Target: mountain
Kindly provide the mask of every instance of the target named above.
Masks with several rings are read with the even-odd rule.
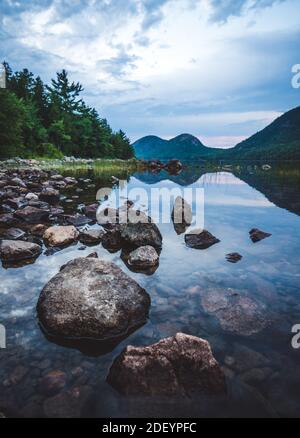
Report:
[[[300,106],[285,113],[265,128],[237,145],[233,148],[225,151],[224,156],[235,159],[252,159],[256,160],[264,159],[283,160],[300,159]]]
[[[189,134],[182,134],[170,140],[164,140],[155,136],[150,136],[144,137],[132,144],[137,158],[165,160],[175,158],[183,160],[203,159],[232,160],[300,160],[300,106],[285,113],[265,128],[232,148],[228,149],[224,149],[210,148],[203,145],[200,140]]]
[[[205,159],[209,157],[214,150],[203,145],[199,139],[189,134],[182,134],[169,140],[165,140],[155,136],[147,136],[140,139],[132,145],[134,149],[136,157],[140,159],[153,159],[166,160],[176,158],[183,160],[192,159]]]

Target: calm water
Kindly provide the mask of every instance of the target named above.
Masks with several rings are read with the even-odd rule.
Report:
[[[202,252],[185,247],[184,235],[177,235],[172,223],[159,225],[163,238],[163,247],[158,270],[151,276],[130,272],[120,258],[120,253],[111,254],[100,245],[82,250],[79,243],[50,256],[41,255],[35,263],[19,268],[1,269],[0,302],[0,321],[7,328],[7,350],[0,350],[0,410],[11,416],[45,416],[49,402],[40,389],[41,378],[51,370],[61,370],[68,374],[67,389],[82,388],[88,393],[88,397],[75,397],[73,401],[62,395],[58,409],[64,416],[72,408],[71,415],[99,417],[172,416],[300,416],[300,350],[294,350],[291,345],[291,329],[294,324],[300,324],[300,216],[300,202],[299,198],[300,172],[296,169],[275,169],[268,172],[245,166],[235,171],[210,172],[198,167],[190,167],[177,176],[145,173],[128,176],[127,189],[142,187],[148,190],[152,187],[203,187],[205,195],[205,227],[222,242]],[[108,353],[100,355],[56,344],[47,340],[39,328],[35,308],[41,289],[66,261],[89,254],[96,249],[100,258],[113,261],[143,286],[151,296],[152,302],[149,321]],[[106,377],[113,360],[127,344],[148,345],[179,331],[205,338],[210,342],[214,354],[227,375],[228,395],[223,398],[171,399],[135,398],[121,396],[106,383]],[[204,298],[217,291],[221,295],[229,288],[248,297],[256,304],[259,313],[269,324],[261,331],[258,323],[256,333],[246,336],[230,331],[214,313],[205,309]],[[76,204],[94,202],[97,189],[109,183],[90,171],[77,176],[93,179],[93,188],[81,183],[84,190],[72,204],[65,204],[66,210],[75,210]],[[249,239],[249,230],[255,227],[271,233],[272,237],[255,244]],[[244,258],[237,264],[227,263],[225,254],[238,251]],[[68,198],[76,193],[68,192]],[[248,309],[242,309],[246,317]],[[141,201],[142,210],[146,208]]]

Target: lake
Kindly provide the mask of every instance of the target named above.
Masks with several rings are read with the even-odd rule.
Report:
[[[34,263],[19,267],[1,268],[0,307],[0,323],[6,327],[7,349],[0,349],[0,410],[8,416],[41,417],[54,413],[50,397],[44,394],[40,384],[42,377],[52,370],[59,370],[67,374],[67,384],[56,404],[56,415],[91,417],[219,417],[242,416],[283,417],[300,416],[300,350],[292,347],[292,327],[300,322],[300,195],[300,166],[274,166],[269,170],[262,170],[261,166],[243,164],[232,168],[226,167],[217,171],[196,165],[188,165],[177,175],[171,175],[164,171],[158,173],[142,172],[115,175],[123,180],[121,190],[144,189],[147,194],[152,189],[204,189],[204,227],[221,241],[204,251],[186,247],[184,234],[177,234],[172,222],[158,224],[163,237],[163,245],[158,269],[151,275],[130,271],[120,257],[120,253],[110,253],[100,245],[84,248],[80,242],[51,255],[42,254]],[[36,305],[41,289],[66,261],[87,255],[96,250],[99,257],[115,263],[147,290],[151,298],[149,321],[109,351],[102,351],[88,347],[79,349],[72,345],[63,345],[47,338],[41,330],[36,315]],[[228,390],[226,396],[173,398],[120,396],[105,380],[114,358],[128,345],[142,346],[151,344],[178,332],[194,335],[208,340],[214,355],[225,372]],[[111,187],[108,203],[121,187],[92,169],[87,170],[69,169],[64,174],[80,178],[81,191],[70,190],[65,194],[72,202],[61,202],[67,212],[76,210],[77,205],[95,202],[97,191],[103,187]],[[229,293],[231,297],[238,296],[246,297],[252,314],[250,321],[247,306],[232,304],[232,308],[219,309],[214,300],[221,300]],[[254,227],[273,234],[268,238],[253,244],[248,233]],[[228,263],[226,254],[236,252],[244,257],[237,263]],[[147,206],[140,200],[139,208],[147,212]],[[192,207],[194,212],[198,199],[194,199]]]

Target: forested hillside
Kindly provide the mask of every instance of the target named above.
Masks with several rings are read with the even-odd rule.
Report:
[[[0,89],[0,159],[17,156],[24,157],[40,157],[59,158],[65,155],[86,158],[113,158],[128,159],[134,157],[134,152],[129,140],[123,131],[113,132],[106,119],[101,118],[95,109],[88,106],[80,96],[83,90],[81,83],[71,82],[65,69],[56,74],[56,78],[51,80],[51,84],[45,85],[39,76],[35,77],[27,68],[13,73],[9,65],[4,63],[6,71],[6,88]]]

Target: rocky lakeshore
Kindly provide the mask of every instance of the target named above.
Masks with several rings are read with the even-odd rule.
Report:
[[[35,277],[41,276],[38,288],[30,289],[30,283],[24,276],[22,287],[25,291],[21,299],[25,310],[30,298],[33,314],[24,327],[39,340],[27,350],[25,339],[23,348],[9,349],[3,361],[3,395],[0,399],[0,411],[6,416],[78,417],[101,411],[102,416],[121,397],[128,396],[125,410],[146,409],[144,399],[155,398],[164,411],[171,402],[174,410],[179,396],[181,409],[192,410],[190,400],[210,397],[210,407],[229,399],[236,404],[240,396],[234,385],[262,411],[271,416],[277,414],[267,402],[281,396],[268,388],[264,399],[257,388],[279,379],[276,373],[282,359],[271,354],[274,365],[270,366],[271,359],[257,352],[251,341],[259,338],[273,325],[273,317],[263,302],[266,297],[265,286],[259,296],[253,296],[247,288],[237,287],[236,272],[239,276],[250,257],[245,249],[226,245],[226,235],[208,224],[210,231],[190,228],[192,220],[192,207],[182,198],[176,198],[170,213],[171,240],[161,225],[156,225],[150,216],[130,199],[124,199],[120,208],[102,207],[102,200],[95,201],[96,185],[91,175],[69,174],[52,169],[43,169],[34,167],[2,169],[0,182],[1,202],[1,231],[0,254],[3,266],[7,273],[26,273],[35,266]],[[250,226],[242,235],[254,255],[264,248],[271,234]],[[226,284],[216,283],[217,273],[202,276],[203,257],[219,257],[219,269],[230,271]],[[176,245],[197,261],[191,276],[185,274],[188,265],[177,259],[172,266],[163,254],[171,254]],[[103,391],[103,403],[93,408],[93,399]],[[17,327],[22,320],[12,308],[12,320]],[[50,275],[42,273],[39,266],[52,266]],[[16,395],[22,391],[21,405],[16,404]],[[110,183],[118,188],[119,180],[115,176]],[[160,274],[162,264],[167,283]],[[243,343],[250,339],[247,350]],[[4,296],[4,301],[9,302],[9,296]],[[16,332],[12,326],[8,333]],[[289,408],[282,406],[282,412]]]

